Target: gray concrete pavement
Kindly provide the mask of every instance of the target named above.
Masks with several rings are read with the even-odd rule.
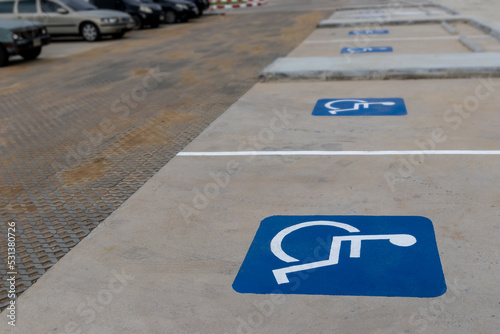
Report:
[[[362,150],[416,150],[425,148],[417,146],[414,142],[430,138],[433,128],[444,128],[450,137],[438,145],[440,150],[467,149],[495,150],[499,147],[495,130],[500,124],[500,119],[496,116],[499,100],[500,78],[488,79],[418,80],[390,81],[350,81],[287,83],[262,83],[258,84],[220,117],[183,151],[203,152],[245,150],[252,150],[251,138],[258,137],[259,131],[270,127],[270,121],[286,109],[287,120],[291,123],[282,130],[273,133],[270,143],[258,141],[254,150],[278,151],[329,150],[341,151]],[[383,98],[400,97],[404,99],[409,114],[399,117],[311,117],[312,110],[318,99],[327,98],[364,98],[374,97]],[[465,101],[476,100],[476,91],[479,96],[484,96],[480,103],[480,109],[473,112],[465,110],[461,117],[459,110]]]
[[[250,163],[239,160],[241,168],[226,187],[187,223],[177,209],[180,204],[192,204],[194,185],[200,189],[214,182],[208,173],[223,171],[231,158],[176,158],[46,274],[19,299],[19,323],[12,332],[3,322],[0,327],[4,333],[182,333],[328,333],[332,332],[351,333],[437,333],[494,333],[498,326],[498,251],[495,246],[499,236],[496,220],[498,199],[496,187],[490,180],[500,177],[498,158],[458,157],[431,157],[395,194],[389,190],[382,175],[395,160],[385,157],[343,157],[303,158],[286,162],[277,158],[259,157]],[[232,290],[231,285],[260,221],[266,217],[278,214],[408,215],[424,215],[434,222],[442,261],[448,285],[448,293],[436,299],[289,295],[274,297],[267,295],[241,295]]]
[[[0,321],[0,332],[9,334],[58,333],[350,333],[494,333],[500,328],[498,279],[500,275],[498,241],[500,237],[498,180],[500,176],[498,117],[500,80],[496,78],[468,79],[259,83],[236,102],[55,265],[18,299],[16,328]],[[424,216],[432,220],[447,287],[445,295],[434,298],[304,295],[238,294],[231,286],[261,221],[273,215],[325,215]],[[298,64],[317,71],[333,65],[344,71],[365,69],[371,78],[381,78],[416,62],[420,71],[467,70],[469,75],[499,74],[498,53],[455,53],[415,55],[352,55],[341,64],[336,59],[313,57]],[[312,111],[317,100],[327,98],[357,99],[395,97],[404,99],[407,116],[312,116]],[[267,69],[286,61],[289,70],[296,70],[299,57],[281,59]],[[317,42],[328,36],[314,33],[309,41]],[[309,276],[304,275],[299,282],[306,282]],[[484,40],[472,34],[476,42]]]
[[[487,150],[498,148],[496,108],[498,104],[498,82],[491,84],[471,79],[460,80],[365,82],[335,82],[311,84],[258,84],[186,148],[184,152],[239,150],[402,150],[399,156],[346,156],[318,157],[304,156],[176,157],[59,262],[18,300],[19,318],[15,330],[0,322],[0,329],[7,333],[213,333],[297,333],[301,332],[384,333],[447,333],[494,332],[498,325],[498,250],[495,246],[499,236],[496,178],[500,169],[498,156],[438,155],[418,157],[406,155],[405,150],[421,149],[415,141],[428,142],[436,128],[441,129],[436,149]],[[260,221],[271,215],[311,215],[423,215],[433,221],[448,288],[446,294],[435,299],[301,295],[269,295],[239,294],[230,288]],[[407,104],[408,115],[397,117],[314,117],[310,114],[316,99],[330,96],[402,96]],[[462,105],[462,110],[476,94],[482,98],[475,110],[460,118],[451,105]],[[405,169],[403,161],[416,161],[412,171]],[[263,137],[264,129],[275,129],[272,136]],[[387,172],[395,176],[393,184],[388,183]]]

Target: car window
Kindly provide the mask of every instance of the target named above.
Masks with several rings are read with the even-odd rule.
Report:
[[[49,13],[53,13],[57,12],[58,9],[63,8],[63,7],[56,3],[51,1],[45,0],[41,0],[41,4],[42,12]]]
[[[18,2],[18,13],[36,13],[37,11],[36,4],[36,0],[24,0]]]
[[[76,11],[93,10],[98,8],[91,4],[81,0],[61,0],[61,2],[65,4],[67,6]]]
[[[14,1],[8,1],[4,2],[0,2],[0,13],[13,13],[13,11]]]

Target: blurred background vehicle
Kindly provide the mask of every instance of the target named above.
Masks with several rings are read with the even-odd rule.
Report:
[[[197,6],[199,14],[197,15],[200,16],[203,14],[203,11],[209,8],[210,4],[208,0],[185,0],[191,2],[192,2]]]
[[[104,35],[110,35],[116,38],[121,38],[125,33],[134,27],[134,22],[128,14],[119,11],[109,10],[99,10],[93,5],[81,0],[0,0],[0,18],[22,19],[36,21],[46,25],[49,34],[53,36],[68,35],[79,35],[88,41],[97,41]]]
[[[144,2],[137,0],[89,0],[90,3],[101,9],[109,9],[122,11],[128,13],[133,19],[135,23],[134,29],[140,29],[145,26],[149,26],[153,28],[157,28],[161,22],[165,21],[164,13],[161,6],[154,3]]]
[[[26,60],[32,60],[37,58],[41,52],[42,46],[50,43],[50,37],[45,26],[41,23],[23,20],[0,19],[0,67],[7,64],[11,55],[19,55]]]
[[[168,24],[180,22],[186,22],[193,17],[197,17],[197,13],[193,12],[196,6],[193,3],[181,0],[142,0],[143,2],[155,4],[159,4],[164,12],[164,20],[163,22]]]
[[[189,7],[189,18],[196,18],[200,16],[198,8],[195,3],[188,0],[168,0],[170,1],[174,1],[179,4],[183,4]]]

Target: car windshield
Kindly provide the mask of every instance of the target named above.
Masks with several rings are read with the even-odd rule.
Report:
[[[95,6],[82,0],[59,0],[67,6],[76,11],[94,10],[98,8]]]
[[[140,6],[140,5],[142,1],[136,0],[126,0],[127,3],[133,5]]]

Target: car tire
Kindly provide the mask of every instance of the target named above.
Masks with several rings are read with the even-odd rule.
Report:
[[[132,17],[134,21],[135,24],[133,29],[136,30],[142,29],[143,28],[143,24],[142,20],[139,16],[135,15],[132,15]]]
[[[40,54],[42,49],[41,47],[37,47],[26,51],[20,52],[18,53],[26,60],[33,60],[37,58]]]
[[[125,32],[122,32],[118,33],[112,34],[112,37],[115,39],[120,39],[124,36]]]
[[[4,49],[2,45],[0,45],[0,67],[2,67],[8,64],[9,56],[9,55],[5,49]]]
[[[100,40],[101,36],[100,32],[97,26],[93,23],[89,22],[86,22],[82,24],[80,31],[82,36],[86,41],[91,42],[97,41]]]
[[[165,23],[169,24],[176,23],[178,20],[176,13],[172,10],[167,10],[165,13]]]

